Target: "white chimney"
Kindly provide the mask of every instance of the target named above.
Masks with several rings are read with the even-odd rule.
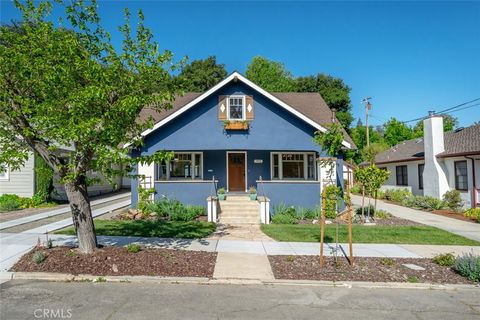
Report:
[[[424,196],[431,196],[437,198],[441,198],[449,189],[446,173],[442,165],[438,160],[437,155],[445,151],[444,144],[443,117],[433,115],[431,112],[429,118],[424,120],[424,155],[425,163],[423,175]]]

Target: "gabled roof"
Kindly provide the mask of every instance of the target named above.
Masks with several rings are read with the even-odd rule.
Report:
[[[144,120],[148,118],[153,118],[155,124],[153,128],[143,132],[141,136],[146,136],[169,122],[194,106],[233,80],[237,79],[279,105],[296,116],[309,124],[321,132],[327,131],[326,124],[331,123],[331,111],[321,96],[317,93],[270,93],[261,88],[237,72],[233,72],[232,74],[204,93],[187,93],[176,98],[171,109],[159,112],[151,108],[147,107],[143,109],[140,115],[140,119]],[[344,139],[343,143],[344,147],[351,149],[356,147],[349,135],[344,131]]]
[[[444,143],[445,151],[437,155],[437,157],[453,157],[459,155],[467,155],[480,154],[480,125],[474,125],[469,127],[445,133],[444,138]],[[404,141],[379,154],[375,158],[375,163],[379,164],[419,160],[424,160],[424,142],[423,138],[415,139]]]

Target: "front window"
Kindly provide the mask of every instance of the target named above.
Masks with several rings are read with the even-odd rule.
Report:
[[[242,96],[230,96],[228,102],[229,100],[229,113],[228,111],[229,120],[243,120],[245,119],[244,110],[244,97]]]
[[[467,165],[467,161],[457,161],[454,163],[455,169],[455,188],[458,190],[463,191],[467,191],[468,189],[468,184]]]
[[[315,155],[311,153],[296,153],[272,153],[271,168],[272,166],[272,179],[283,180],[315,180]]]
[[[418,167],[418,173],[419,185],[419,189],[422,190],[423,188],[423,178],[424,164],[419,164]]]
[[[402,186],[407,186],[408,184],[408,179],[407,166],[396,166],[396,179],[397,185]]]
[[[170,180],[195,179],[203,179],[202,167],[203,169],[203,157],[202,153],[174,153],[173,159],[169,162],[164,161],[160,163],[155,163],[155,181]]]
[[[9,169],[7,165],[0,165],[0,180],[7,181],[5,180],[9,180]]]

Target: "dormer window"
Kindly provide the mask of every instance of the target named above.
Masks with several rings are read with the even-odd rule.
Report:
[[[245,97],[243,96],[230,96],[228,99],[228,120],[245,120]]]

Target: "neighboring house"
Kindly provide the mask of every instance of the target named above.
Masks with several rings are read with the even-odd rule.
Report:
[[[205,93],[188,93],[176,99],[171,110],[159,112],[146,107],[142,112],[141,119],[152,118],[156,122],[153,128],[144,132],[144,145],[138,149],[131,150],[132,156],[150,155],[162,150],[175,152],[174,159],[167,163],[140,164],[137,168],[137,173],[145,178],[140,181],[132,180],[132,206],[138,203],[138,183],[145,187],[156,187],[156,199],[164,196],[177,199],[187,204],[206,205],[207,197],[216,193],[216,189],[224,187],[228,193],[245,193],[251,185],[256,187],[260,196],[266,195],[271,201],[271,205],[280,204],[314,207],[319,204],[320,190],[320,171],[316,160],[321,155],[321,147],[314,143],[313,138],[316,131],[326,131],[326,124],[331,123],[335,116],[318,93],[269,93],[239,74],[236,71]],[[344,132],[343,147],[354,148],[354,144],[349,136]],[[336,176],[344,176],[340,169]]]
[[[0,174],[0,195],[5,194],[15,194],[22,197],[32,197],[36,192],[35,182],[36,178],[36,174],[35,170],[36,164],[36,159],[32,151],[29,156],[23,167],[19,170],[12,171],[9,167],[5,167]],[[98,174],[94,172],[90,172],[89,177],[99,178],[102,182],[88,186],[88,193],[92,196],[106,193],[114,191],[122,187],[129,187],[131,184],[125,184],[123,179],[119,178],[116,178],[113,185],[104,179]],[[53,183],[54,187],[54,191],[52,194],[52,199],[63,200],[67,199],[63,185],[58,183],[59,177],[54,175]]]
[[[445,133],[443,131],[443,118],[439,116],[432,116],[424,120],[424,138],[414,139],[402,142],[376,156],[375,161],[378,167],[386,169],[391,172],[388,181],[384,184],[383,189],[396,188],[408,188],[416,195],[422,195],[440,198],[448,191],[454,189],[459,190],[466,207],[475,207],[479,204],[480,182],[480,124]]]

